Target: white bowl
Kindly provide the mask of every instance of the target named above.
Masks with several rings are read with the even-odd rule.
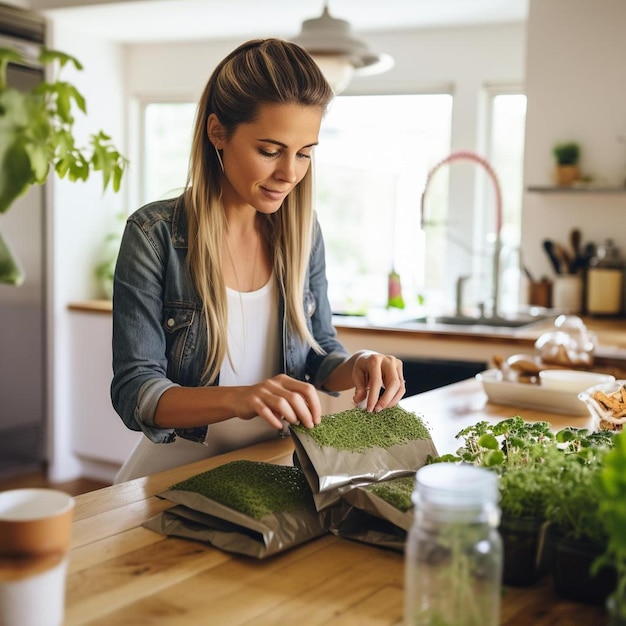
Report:
[[[548,389],[577,394],[593,386],[609,383],[615,381],[615,377],[611,375],[594,372],[577,370],[551,369],[539,371],[540,385]]]

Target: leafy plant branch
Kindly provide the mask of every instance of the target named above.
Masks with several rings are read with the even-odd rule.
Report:
[[[81,63],[71,55],[41,47],[39,55],[41,66],[52,66],[53,78],[38,84],[28,92],[8,86],[7,73],[9,63],[24,64],[25,60],[18,51],[8,48],[0,48],[0,158],[0,213],[5,213],[30,186],[44,183],[52,169],[59,178],[66,178],[71,181],[86,181],[92,172],[101,172],[104,192],[109,186],[118,193],[128,161],[113,144],[110,136],[102,131],[90,135],[87,146],[79,146],[74,135],[75,110],[87,115],[86,100],[75,86],[59,78],[63,68],[70,65],[79,71],[83,69]],[[0,282],[19,284],[23,281],[23,276],[16,261],[0,235]]]

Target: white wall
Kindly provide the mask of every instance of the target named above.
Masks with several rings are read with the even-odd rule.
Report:
[[[365,39],[372,49],[386,52],[395,59],[395,65],[390,71],[380,75],[355,78],[345,93],[403,93],[451,91],[454,95],[451,148],[484,151],[481,133],[485,87],[497,85],[517,85],[523,88],[525,52],[525,28],[523,24],[503,24],[489,26],[403,31],[387,34],[369,34]],[[130,45],[127,54],[126,88],[129,97],[138,100],[149,96],[192,99],[196,101],[214,66],[242,40],[229,40],[216,42],[206,42]],[[485,177],[477,167],[450,168],[449,222],[455,227],[454,238],[471,241],[475,226],[472,211],[477,186]],[[469,251],[458,246],[450,246],[447,267],[448,296],[452,302],[455,281],[459,274],[466,273],[473,261]],[[424,180],[416,178],[413,210],[417,213]]]
[[[76,84],[86,98],[90,114],[80,125],[85,134],[101,128],[112,134],[116,145],[132,157],[130,176],[121,195],[101,194],[99,181],[96,177],[86,185],[55,181],[52,185],[53,227],[50,241],[52,300],[49,323],[51,329],[51,386],[50,390],[51,450],[51,478],[61,480],[85,471],[85,465],[72,451],[71,419],[81,419],[81,415],[72,415],[72,398],[75,393],[69,347],[74,337],[67,306],[69,302],[91,298],[96,295],[93,268],[97,260],[97,252],[116,209],[124,204],[128,211],[138,207],[130,192],[137,175],[136,151],[130,140],[134,129],[125,129],[125,120],[132,119],[138,100],[145,97],[190,98],[196,100],[216,63],[241,41],[202,42],[120,46],[89,37],[63,25],[62,16],[53,20],[50,45],[76,56],[85,66],[84,72],[68,72],[66,78]],[[480,110],[481,93],[485,84],[522,82],[524,74],[524,53],[525,33],[522,24],[398,33],[392,36],[372,35],[367,39],[373,47],[395,56],[396,65],[388,74],[356,79],[350,87],[351,92],[410,92],[452,87],[455,97],[452,148],[479,149],[476,129]],[[464,198],[472,196],[474,177],[465,175],[465,179],[459,178],[459,206],[464,207]],[[416,211],[420,191],[416,189]]]
[[[553,165],[551,150],[556,142],[574,140],[582,144],[581,164],[583,172],[605,180],[608,185],[623,185],[626,174],[626,143],[618,142],[618,136],[626,136],[626,39],[623,34],[626,23],[626,1],[616,0],[530,0],[527,33],[526,81],[528,100],[525,155],[525,181],[527,185],[550,185]],[[541,242],[546,236],[566,244],[569,230],[575,226],[581,228],[584,241],[598,241],[611,236],[626,254],[626,194],[547,194],[525,193],[522,240],[526,261],[535,275],[551,274],[546,257],[541,252]]]
[[[103,195],[100,174],[96,173],[85,183],[71,183],[65,180],[52,179],[50,186],[51,227],[49,237],[49,271],[50,301],[48,317],[50,366],[49,411],[50,434],[49,438],[50,476],[52,480],[65,480],[80,473],[80,466],[71,451],[72,440],[71,423],[72,412],[73,374],[70,357],[71,336],[70,315],[67,308],[69,302],[92,298],[97,295],[93,272],[103,240],[123,202],[123,194],[115,195],[110,191]],[[51,27],[48,45],[77,57],[85,68],[80,73],[69,68],[62,76],[75,85],[85,97],[87,104],[87,117],[77,113],[76,132],[87,142],[88,135],[101,129],[109,134],[118,148],[124,153],[125,128],[122,62],[122,51],[118,46],[83,35],[79,32],[65,30],[60,22]]]
[[[618,184],[626,172],[626,146],[617,142],[617,135],[626,135],[626,85],[624,81],[626,2],[617,0],[531,0],[527,29],[519,24],[367,35],[366,39],[373,48],[391,54],[397,62],[393,70],[380,76],[355,79],[347,93],[428,90],[452,85],[455,96],[452,149],[482,149],[479,138],[482,90],[486,84],[525,83],[528,98],[525,174],[526,184],[549,184],[552,165],[551,148],[556,141],[575,139],[583,145],[583,170]],[[240,41],[230,41],[118,46],[82,37],[79,32],[63,32],[61,19],[56,20],[52,44],[81,58],[87,69],[77,80],[90,106],[89,125],[104,126],[123,147],[129,144],[123,121],[133,112],[132,101],[149,95],[196,99],[215,64]],[[55,469],[59,476],[71,469],[71,462],[63,461],[67,438],[68,397],[71,392],[71,372],[67,362],[68,329],[67,302],[92,297],[95,287],[91,277],[94,249],[105,231],[106,216],[126,197],[102,199],[97,183],[88,186],[54,183],[54,229],[53,233],[54,293],[52,314],[54,391],[53,398]],[[525,261],[536,276],[549,271],[540,243],[545,236],[564,241],[571,226],[581,226],[586,241],[612,236],[622,245],[626,243],[623,215],[626,195],[554,195],[526,193],[524,198],[523,245]],[[465,170],[451,173],[451,204],[463,219],[465,199],[473,196],[474,176]],[[125,204],[130,210],[137,205],[133,199]]]

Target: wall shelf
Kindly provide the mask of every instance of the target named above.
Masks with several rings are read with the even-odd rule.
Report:
[[[590,186],[584,186],[562,187],[550,185],[540,186],[542,185],[531,185],[526,188],[527,192],[536,193],[569,194],[626,194],[626,186],[619,187],[615,186],[598,187]]]

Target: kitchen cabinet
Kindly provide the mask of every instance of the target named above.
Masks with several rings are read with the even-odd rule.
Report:
[[[432,359],[442,365],[447,361],[464,363],[467,367],[468,378],[473,376],[471,366],[485,363],[487,369],[494,366],[494,355],[507,357],[517,353],[534,354],[534,342],[543,333],[554,329],[552,317],[530,326],[517,329],[490,329],[486,331],[470,327],[461,329],[450,327],[443,328],[439,325],[418,325],[414,328],[368,326],[363,319],[342,317],[335,320],[338,337],[350,352],[362,349],[370,349],[386,354],[392,354],[408,361]],[[619,320],[584,319],[586,326],[598,336],[598,345],[595,356],[595,369],[626,379],[626,322]],[[324,399],[323,406],[325,412],[336,412],[351,407],[352,392],[345,392],[337,398]]]
[[[336,323],[338,338],[350,352],[365,349],[370,349],[386,354],[392,354],[402,359],[405,363],[405,377],[411,387],[425,382],[431,388],[473,377],[476,373],[492,366],[494,355],[507,355],[518,352],[527,352],[533,350],[534,334],[530,338],[522,334],[518,336],[498,334],[481,337],[480,342],[468,329],[462,332],[418,331],[410,329],[382,328],[352,325],[349,318]],[[324,398],[323,407],[325,412],[337,412],[352,407],[352,391],[344,392],[337,398]],[[433,369],[426,374],[429,362]],[[425,389],[418,389],[415,393],[419,393]]]
[[[81,476],[111,482],[121,465],[130,453],[141,434],[127,429],[113,408],[110,400],[109,389],[112,377],[112,353],[111,348],[112,332],[111,315],[94,312],[71,311],[71,343],[69,357],[73,380],[71,392],[71,415],[72,451],[81,463]]]
[[[127,429],[112,408],[109,393],[111,378],[111,303],[106,300],[70,304],[72,326],[71,365],[73,373],[72,404],[73,450],[82,462],[86,476],[110,480],[141,435]],[[403,358],[408,363],[406,370],[418,378],[417,383],[427,382],[430,387],[438,383],[428,371],[428,382],[420,379],[420,369],[431,364],[440,372],[434,376],[443,384],[463,377],[471,378],[477,370],[493,367],[493,356],[500,355],[505,357],[518,353],[533,353],[535,341],[542,333],[553,329],[553,319],[548,319],[526,328],[512,329],[493,328],[485,332],[476,329],[417,324],[415,328],[369,326],[364,318],[341,317],[334,320],[339,340],[352,352],[363,349],[369,349]],[[597,353],[601,360],[602,369],[621,378],[626,378],[626,322],[615,320],[586,320],[588,327],[598,335],[601,346]],[[323,413],[333,413],[352,407],[353,391],[346,391],[335,397],[320,392]],[[441,372],[447,365],[448,373]]]

